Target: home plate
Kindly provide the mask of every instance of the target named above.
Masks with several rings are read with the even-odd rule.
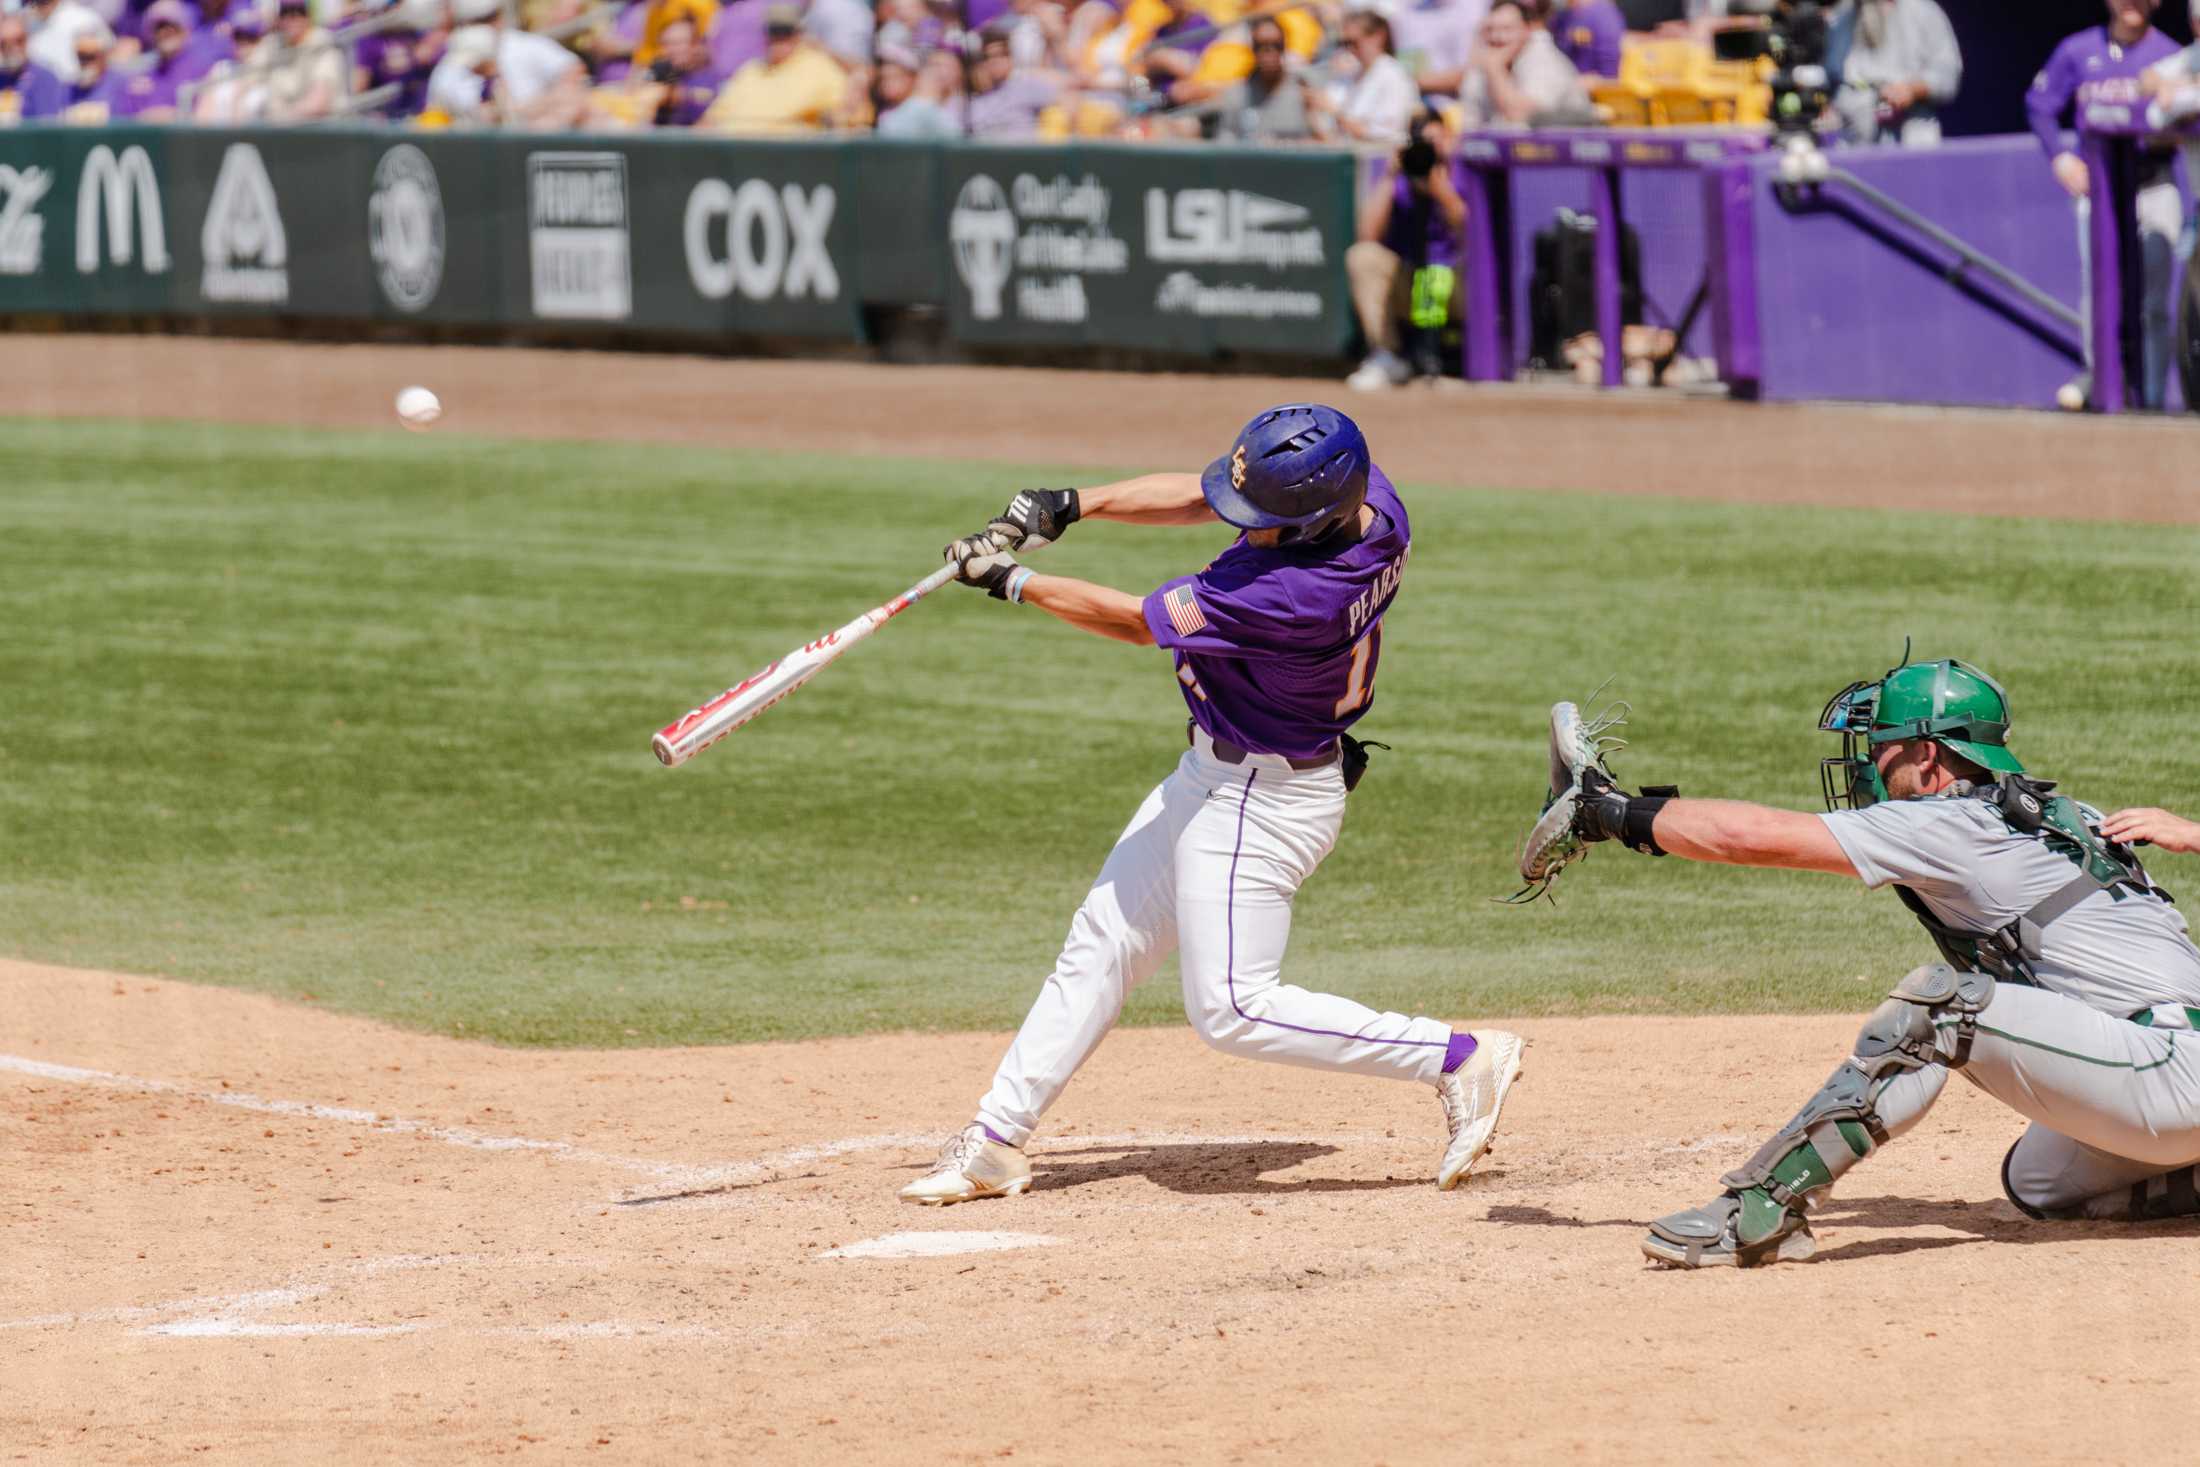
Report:
[[[895,1233],[822,1252],[819,1258],[868,1259],[901,1259],[938,1257],[1043,1246],[1062,1241],[1052,1236],[1001,1231],[924,1231]]]

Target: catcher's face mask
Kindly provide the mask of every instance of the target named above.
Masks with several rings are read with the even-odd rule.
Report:
[[[1871,756],[1870,735],[1882,681],[1854,682],[1834,695],[1821,714],[1820,730],[1842,734],[1842,754],[1821,760],[1821,783],[1827,809],[1862,809],[1890,798]]]

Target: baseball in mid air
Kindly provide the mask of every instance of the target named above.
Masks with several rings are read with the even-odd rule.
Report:
[[[434,392],[424,386],[415,385],[405,387],[396,395],[395,408],[402,425],[408,430],[416,432],[427,431],[439,418],[442,411],[440,400]]]

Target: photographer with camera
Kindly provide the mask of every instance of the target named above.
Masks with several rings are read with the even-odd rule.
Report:
[[[1406,142],[1385,168],[1362,204],[1358,241],[1347,250],[1346,267],[1356,313],[1371,353],[1346,382],[1356,390],[1381,390],[1406,383],[1417,374],[1433,378],[1440,374],[1440,344],[1442,329],[1462,319],[1457,267],[1463,257],[1466,207],[1452,177],[1453,140],[1441,120],[1424,110],[1412,117]]]
[[[1954,30],[1936,0],[1858,0],[1834,21],[1827,66],[1840,79],[1832,101],[1844,141],[1855,143],[1896,143],[1908,147],[1931,147],[1942,141],[1938,108],[1954,100],[1961,85],[1963,63]]]

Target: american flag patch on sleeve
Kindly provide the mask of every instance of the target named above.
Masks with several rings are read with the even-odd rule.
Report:
[[[1181,636],[1191,636],[1207,628],[1208,624],[1190,585],[1181,585],[1164,593],[1163,602],[1175,631]]]

